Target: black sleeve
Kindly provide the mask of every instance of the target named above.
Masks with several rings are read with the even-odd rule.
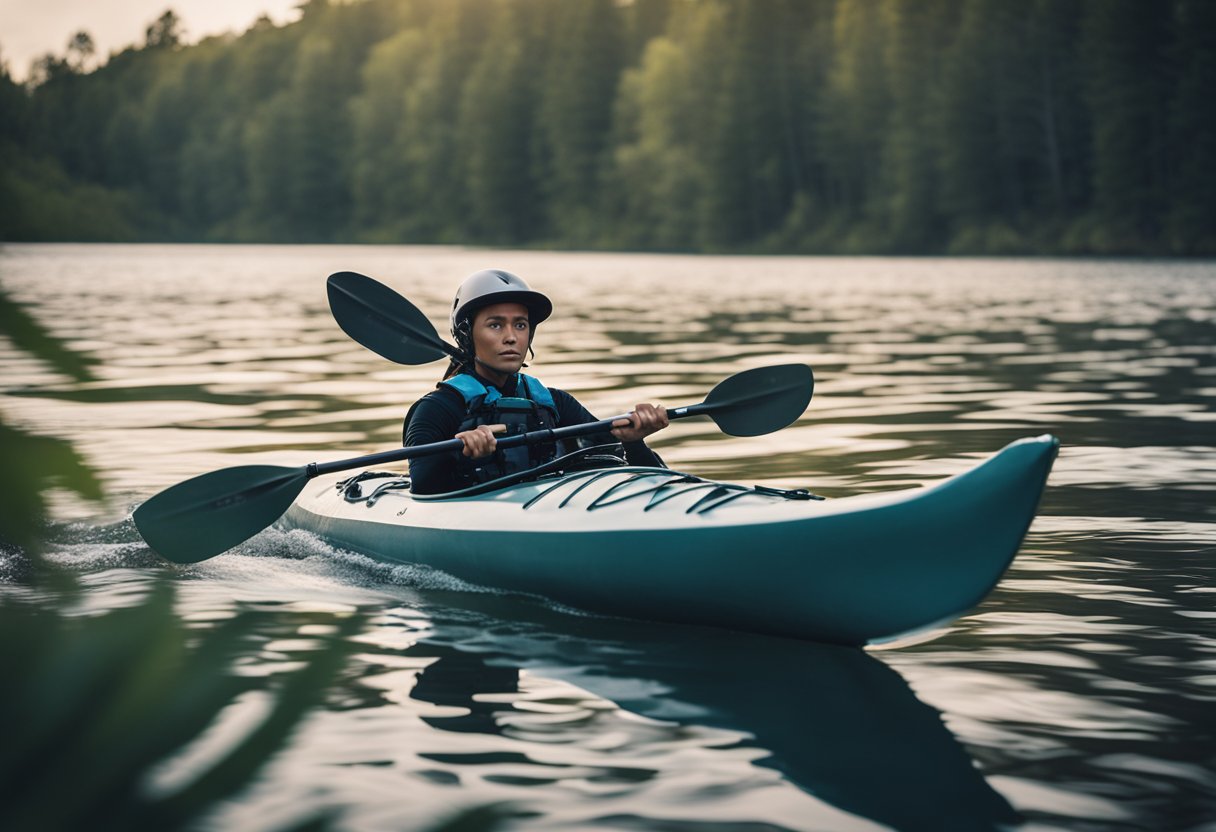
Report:
[[[428,394],[417,402],[405,427],[403,439],[404,445],[409,446],[453,439],[458,429],[463,415],[462,403],[455,392],[442,388]],[[411,459],[409,466],[412,492],[422,494],[440,493],[455,490],[457,486],[456,471],[460,458],[460,451],[445,453]]]
[[[624,450],[626,460],[630,465],[646,467],[666,467],[660,456],[647,446],[644,440],[626,443],[622,443],[608,431],[586,437],[594,444],[605,444],[616,443],[621,445]],[[600,421],[569,393],[559,389],[550,389],[558,410],[559,417],[558,426],[566,426]]]

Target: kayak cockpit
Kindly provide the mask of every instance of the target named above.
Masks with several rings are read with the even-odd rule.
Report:
[[[580,449],[537,467],[462,489],[434,494],[411,494],[412,498],[424,501],[454,499],[484,495],[514,485],[532,482],[547,478],[560,477],[576,471],[618,468],[626,464],[624,460],[610,451],[618,446],[610,445],[599,445]],[[336,482],[335,486],[348,502],[360,502],[385,492],[407,490],[411,485],[410,477],[396,472],[369,470]],[[391,479],[376,485],[372,495],[365,494],[365,482],[374,479]]]
[[[764,501],[819,500],[825,499],[804,489],[783,490],[760,485],[749,486],[720,482],[665,468],[629,466],[612,451],[620,446],[602,445],[581,449],[535,468],[455,491],[436,494],[409,494],[411,499],[421,502],[436,502],[481,497],[522,487],[532,487],[536,491],[522,499],[522,509],[527,510],[542,503],[548,508],[565,509],[572,506],[588,511],[645,499],[645,503],[637,503],[644,513],[687,495],[696,495],[691,501],[679,501],[685,514],[704,515],[746,497],[761,497]],[[364,503],[370,508],[386,494],[408,492],[411,483],[408,476],[393,472],[370,470],[336,482],[335,487],[348,503]],[[581,494],[584,499],[574,500]]]
[[[745,497],[759,497],[765,501],[797,501],[826,499],[803,489],[778,489],[760,485],[748,486],[709,480],[670,469],[626,466],[569,473],[559,472],[520,481],[517,476],[503,482],[480,485],[473,489],[434,495],[409,494],[411,499],[422,502],[441,502],[528,488],[535,493],[522,495],[521,509],[528,510],[543,502],[546,508],[560,510],[570,507],[592,511],[632,501],[645,513],[673,500],[691,495],[696,497],[683,505],[683,513],[703,515]],[[370,470],[337,482],[333,485],[347,503],[362,503],[370,508],[388,493],[408,493],[410,479],[396,472]]]

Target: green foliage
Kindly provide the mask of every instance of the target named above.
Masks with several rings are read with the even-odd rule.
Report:
[[[9,175],[4,229],[13,239],[124,237],[219,240],[448,242],[701,250],[933,252],[1026,246],[1039,253],[1216,253],[1215,120],[1207,100],[1216,72],[1212,2],[1199,0],[679,0],[357,0],[347,3],[312,1],[297,22],[280,28],[264,20],[239,37],[183,45],[177,20],[164,15],[149,27],[147,42],[88,72],[87,37],[74,39],[66,57],[47,56],[29,94],[0,76],[0,137],[16,143],[19,158],[47,159],[68,177]],[[66,211],[62,191],[94,185],[151,211]]]
[[[6,461],[6,475],[0,482],[0,501],[6,508],[0,515],[0,551],[7,556],[14,556],[23,551],[37,551],[46,516],[45,491],[52,486],[70,489],[87,498],[98,499],[101,495],[99,484],[68,443],[49,437],[34,436],[0,422],[0,456]],[[87,362],[51,335],[0,288],[0,335],[12,344],[45,362],[55,370],[77,381],[89,381],[92,376]]]
[[[546,155],[544,174],[551,224],[560,237],[578,245],[594,243],[599,216],[601,187],[608,158],[613,100],[623,64],[621,22],[612,0],[580,0],[576,2],[558,2],[553,8],[553,29],[549,34],[550,52],[541,93],[540,122]]]
[[[883,45],[889,37],[886,26],[890,18],[881,15],[878,0],[852,0],[836,5],[833,23],[833,48],[826,76],[818,128],[828,174],[826,200],[832,211],[851,225],[862,220],[866,207],[878,198],[875,166],[882,153],[891,104],[883,58]]]
[[[70,489],[88,498],[99,499],[101,495],[100,487],[91,470],[84,465],[70,444],[54,438],[31,435],[0,422],[0,454],[5,459],[6,475],[0,489],[0,499],[6,508],[0,515],[0,549],[11,555],[17,550],[27,551],[36,549],[39,545],[46,513],[45,489],[52,486]]]
[[[182,753],[243,694],[255,687],[255,679],[234,675],[233,668],[257,634],[259,622],[253,613],[241,613],[210,630],[190,629],[176,613],[171,585],[157,581],[149,595],[132,606],[89,617],[64,611],[80,604],[80,591],[68,574],[48,566],[40,557],[46,514],[45,491],[66,486],[91,499],[101,498],[99,483],[66,442],[34,436],[0,423],[0,456],[6,461],[6,475],[0,488],[0,551],[8,582],[19,581],[35,592],[20,593],[8,587],[0,599],[0,648],[5,679],[0,695],[0,827],[7,830],[128,829],[178,829],[191,826],[250,784],[261,767],[285,745],[299,720],[319,702],[350,651],[350,637],[362,623],[356,615],[338,619],[332,633],[302,669],[286,674],[275,688],[276,704],[262,722],[237,742],[171,790],[155,789],[149,781],[156,768]],[[4,295],[0,293],[0,331],[8,339],[77,381],[89,380],[88,367]]]
[[[25,90],[13,80],[6,65],[0,59],[0,143],[16,142],[20,140],[28,128],[29,108],[29,100]]]
[[[182,23],[175,13],[170,8],[146,28],[146,46],[150,49],[171,49],[179,46],[182,40]]]
[[[67,348],[59,341],[48,333],[21,306],[10,299],[5,291],[0,287],[0,333],[16,347],[29,353],[48,363],[57,371],[77,381],[92,381],[89,361]]]
[[[667,249],[690,248],[699,235],[698,209],[706,180],[696,142],[700,123],[693,64],[688,51],[667,38],[657,38],[647,46],[641,66],[630,70],[624,75],[616,120],[624,136],[616,148],[614,160],[624,213],[633,220],[623,229],[622,243],[629,247]]]
[[[941,239],[934,143],[932,129],[938,114],[933,97],[940,84],[940,44],[951,41],[949,29],[953,21],[943,10],[943,1],[912,3],[884,0],[880,10],[888,35],[885,41],[886,88],[891,95],[891,107],[881,154],[882,163],[878,192],[868,205],[878,227],[887,229],[886,248],[897,251],[915,251],[926,241],[936,242]],[[989,154],[998,149],[990,145]]]
[[[480,52],[477,45],[485,41],[487,20],[477,0],[446,0],[421,24],[427,46],[416,76],[405,79],[405,108],[397,139],[397,148],[408,168],[402,181],[388,183],[389,187],[405,187],[410,194],[404,215],[397,220],[411,229],[411,239],[417,241],[447,241],[461,237],[467,210],[466,194],[461,184],[465,177],[464,161],[459,151],[461,90]],[[519,127],[512,124],[477,126],[497,134]],[[527,161],[515,159],[516,165]]]
[[[1171,249],[1187,254],[1216,252],[1216,188],[1216,109],[1211,106],[1211,94],[1216,88],[1216,4],[1203,0],[1184,0],[1176,8],[1176,37],[1172,57],[1178,76],[1177,91],[1170,104],[1171,161],[1173,165],[1170,178],[1172,198],[1168,200],[1168,236]]]
[[[708,60],[701,60],[702,75],[710,75],[706,128],[703,134],[706,179],[702,205],[702,243],[711,248],[727,248],[752,241],[779,224],[791,205],[796,183],[786,131],[790,123],[787,113],[795,98],[789,85],[788,56],[782,47],[788,45],[787,31],[793,21],[789,3],[779,0],[763,0],[723,7],[718,29],[706,45]]]
[[[412,203],[411,170],[402,140],[406,118],[407,99],[400,79],[416,77],[427,52],[427,39],[420,29],[406,28],[374,47],[363,69],[362,91],[351,104],[353,133],[352,192],[355,205],[354,219],[364,236],[373,238],[382,234],[387,239],[413,239],[408,219]]]
[[[97,614],[80,613],[88,600],[69,573],[49,565],[41,556],[47,516],[46,491],[66,487],[89,499],[101,499],[99,482],[66,441],[29,434],[0,422],[0,453],[7,474],[0,483],[0,556],[5,584],[0,585],[0,737],[0,828],[14,832],[89,829],[110,830],[195,828],[255,781],[260,770],[287,745],[299,722],[320,703],[353,649],[363,618],[357,615],[325,615],[308,621],[329,628],[301,667],[264,679],[234,672],[265,639],[267,615],[242,610],[216,626],[188,625],[175,609],[173,587],[163,576],[152,576],[150,593],[130,606]],[[43,329],[35,319],[0,290],[0,336],[77,382],[91,380],[90,365]],[[270,692],[275,703],[254,727],[222,748],[204,740],[206,732],[255,689]],[[485,806],[462,812],[434,828],[434,832],[489,830],[518,813],[506,806]],[[302,818],[298,829],[327,829],[329,817]]]
[[[1167,154],[1168,150],[1167,119],[1171,80],[1165,52],[1169,41],[1173,4],[1143,3],[1136,0],[1111,0],[1087,4],[1081,47],[1089,99],[1092,103],[1094,165],[1094,214],[1101,223],[1101,245],[1128,254],[1160,234],[1160,221],[1168,200]]]
[[[543,199],[531,165],[519,163],[533,158],[536,90],[533,81],[540,69],[529,41],[528,22],[515,5],[497,4],[487,39],[500,47],[481,51],[463,87],[456,132],[457,146],[463,165],[469,204],[466,229],[478,239],[493,243],[518,244],[533,238],[544,222],[537,209]],[[496,125],[517,125],[516,129],[498,130]]]
[[[246,135],[250,161],[248,173],[251,184],[253,217],[263,219],[271,236],[279,239],[326,240],[344,228],[349,209],[348,177],[345,170],[348,140],[347,120],[339,117],[348,101],[337,48],[327,36],[317,34],[303,42],[295,61],[295,72],[287,89],[276,96]]]
[[[138,199],[128,192],[114,190],[101,185],[71,179],[57,162],[48,158],[32,158],[12,144],[0,144],[0,240],[45,241],[124,241],[137,239],[141,225],[145,235],[155,234],[155,223],[148,221]]]
[[[93,617],[71,616],[49,608],[46,597],[39,603],[16,601],[0,605],[0,636],[8,681],[0,690],[5,740],[0,756],[0,823],[10,830],[103,829],[180,829],[194,823],[247,786],[260,768],[283,746],[304,714],[316,705],[346,658],[346,639],[360,623],[356,617],[345,618],[303,669],[287,674],[277,686],[275,707],[250,733],[183,783],[166,794],[148,784],[149,774],[190,744],[244,693],[254,687],[255,680],[232,674],[234,663],[249,650],[259,625],[253,613],[240,614],[210,630],[190,630],[174,612],[172,589],[162,584],[137,605]],[[71,790],[71,800],[62,799],[65,788]]]
[[[46,515],[45,492],[52,486],[71,488],[87,498],[100,499],[100,484],[65,441],[33,436],[0,423],[0,453],[6,461],[6,476],[0,489],[0,547],[10,574],[32,584],[39,592],[24,597],[7,593],[0,604],[0,656],[4,657],[5,684],[0,687],[0,827],[11,830],[108,829],[180,829],[198,820],[249,784],[258,770],[287,742],[295,725],[319,700],[346,658],[350,637],[362,622],[353,615],[339,620],[332,636],[302,669],[287,675],[276,691],[276,705],[257,727],[184,784],[160,794],[147,782],[154,768],[180,753],[255,683],[232,672],[257,630],[257,617],[245,612],[206,632],[190,629],[174,611],[171,585],[158,582],[148,596],[133,606],[90,617],[63,612],[79,601],[79,591],[67,574],[48,567],[39,557]],[[88,366],[0,293],[0,331],[16,345],[78,381],[89,380]]]
[[[0,514],[0,553],[25,567],[34,567],[19,556],[21,552],[36,551],[39,547],[46,516],[46,490],[51,487],[66,488],[90,499],[100,499],[100,485],[69,444],[54,438],[31,435],[0,422],[0,455],[5,459],[6,475],[0,486],[0,500],[6,508]],[[42,331],[14,304],[0,292],[0,333],[17,345],[43,357],[58,369],[79,378],[88,377],[85,365]]]

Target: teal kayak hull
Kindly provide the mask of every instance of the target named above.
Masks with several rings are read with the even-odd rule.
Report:
[[[585,610],[624,617],[702,625],[849,645],[887,641],[940,625],[975,607],[994,587],[1014,557],[1032,521],[1059,445],[1053,436],[1017,440],[975,468],[927,487],[819,501],[687,478],[666,469],[621,468],[575,474],[513,485],[481,495],[435,499],[416,497],[381,480],[367,481],[376,491],[367,499],[347,500],[335,477],[311,482],[280,522],[283,527],[308,530],[331,544],[387,562],[427,565],[474,584],[538,595]]]

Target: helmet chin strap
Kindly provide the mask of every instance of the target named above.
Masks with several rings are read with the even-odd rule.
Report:
[[[476,365],[480,365],[497,372],[496,370],[477,356],[472,342],[472,338],[467,320],[462,320],[457,326],[453,333],[454,338],[464,357],[462,364],[467,368],[471,369]],[[535,360],[535,355],[530,337],[528,351],[531,360]],[[521,369],[529,366],[526,362],[521,365]]]
[[[496,370],[490,365],[475,354],[473,356],[473,362],[487,368],[496,373],[500,372]]]

